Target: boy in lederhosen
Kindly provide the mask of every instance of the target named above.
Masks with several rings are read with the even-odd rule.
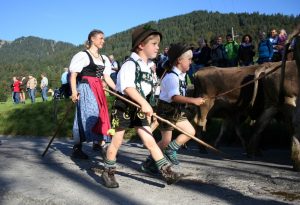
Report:
[[[200,97],[195,98],[191,97],[186,97],[186,72],[189,70],[193,55],[189,46],[181,43],[172,44],[168,52],[169,59],[165,67],[168,71],[161,82],[161,90],[158,102],[157,111],[157,115],[167,120],[188,133],[195,136],[195,130],[191,123],[187,119],[185,108],[185,104],[193,104],[198,106],[206,102],[204,99]],[[191,138],[181,133],[176,139],[172,141],[172,133],[173,127],[163,122],[159,122],[159,127],[161,132],[162,138],[158,143],[159,147],[163,150],[163,152],[170,162],[175,165],[179,164],[176,154],[179,148],[184,144],[191,139]],[[142,170],[153,173],[155,170],[153,166],[153,159],[149,156],[146,161],[142,165]]]
[[[171,163],[167,160],[153,138],[148,119],[152,116],[153,112],[150,102],[154,102],[153,81],[153,72],[151,69],[153,62],[149,59],[154,59],[158,53],[160,40],[162,36],[161,33],[148,26],[136,28],[132,34],[132,52],[130,56],[122,66],[118,74],[116,89],[118,93],[140,105],[141,110],[118,98],[115,100],[112,112],[112,125],[116,130],[116,132],[112,139],[111,143],[108,147],[106,157],[104,161],[104,171],[102,174],[102,178],[106,187],[113,188],[117,188],[119,185],[115,178],[116,166],[116,157],[118,149],[121,145],[126,128],[130,127],[134,127],[153,158],[158,169],[168,184],[174,183],[180,179],[182,175],[173,171],[171,167]]]

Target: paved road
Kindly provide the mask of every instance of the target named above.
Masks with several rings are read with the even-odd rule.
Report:
[[[72,143],[68,140],[55,139],[53,145],[44,158],[40,157],[50,139],[47,138],[16,137],[0,136],[1,143],[0,148],[0,205],[20,204],[24,205],[59,204],[82,204],[86,205],[103,204],[203,204],[215,205],[222,204],[240,205],[265,204],[277,205],[282,204],[300,204],[300,174],[293,171],[290,163],[288,150],[265,150],[263,159],[249,160],[243,155],[241,148],[223,147],[222,151],[231,154],[232,160],[224,160],[212,153],[200,154],[195,147],[191,146],[189,150],[184,150],[178,155],[181,162],[181,171],[185,172],[188,176],[175,185],[167,185],[159,178],[139,172],[139,165],[145,158],[148,152],[138,143],[124,143],[118,157],[118,172],[116,176],[120,185],[119,189],[109,189],[104,187],[97,169],[101,167],[102,161],[99,153],[92,151],[90,144],[85,144],[84,149],[89,155],[90,159],[86,161],[74,161],[70,158]]]

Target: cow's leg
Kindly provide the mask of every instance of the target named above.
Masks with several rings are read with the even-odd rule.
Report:
[[[206,97],[208,96],[202,96],[207,99],[205,104],[204,104],[200,106],[201,114],[200,122],[198,122],[198,125],[196,129],[196,134],[199,139],[203,139],[203,135],[206,130],[207,117],[208,113],[214,104],[215,99],[210,99]],[[199,152],[202,153],[207,153],[206,147],[200,144],[199,145]]]
[[[196,129],[196,136],[197,138],[202,140],[204,138],[204,134],[203,127],[201,126],[196,126],[195,131]],[[198,143],[199,152],[203,154],[207,154],[208,153],[205,146],[202,145]]]
[[[234,125],[235,132],[239,139],[240,139],[241,143],[242,146],[245,151],[246,149],[246,143],[242,135],[241,126],[241,124],[239,120],[238,119]]]
[[[217,147],[218,147],[222,137],[223,137],[224,134],[227,130],[230,123],[229,124],[229,120],[230,119],[226,118],[222,120],[222,122],[220,130],[217,138],[214,143],[214,146]]]
[[[300,142],[299,137],[295,136],[293,136],[292,139],[291,154],[291,158],[294,170],[300,172]]]
[[[294,136],[292,138],[291,157],[291,159],[293,164],[294,170],[299,171],[300,171],[300,97],[298,96],[296,109],[294,119],[293,125],[294,123],[295,132]]]
[[[201,105],[200,108],[201,114],[200,121],[197,122],[198,125],[201,126],[203,131],[206,131],[206,127],[208,112],[210,111],[214,104],[215,100],[213,99],[207,99],[205,103],[206,104]],[[205,95],[203,98],[207,98]]]
[[[279,110],[275,107],[271,107],[269,108],[268,108],[263,112],[261,116],[256,123],[254,128],[254,132],[251,138],[247,147],[247,152],[248,156],[252,156],[253,158],[256,154],[257,156],[261,155],[261,152],[259,152],[258,147],[260,141],[261,135],[262,132],[264,131],[270,120],[271,119],[275,116],[278,111]]]

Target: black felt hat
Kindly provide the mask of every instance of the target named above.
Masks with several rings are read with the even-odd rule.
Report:
[[[168,57],[170,64],[170,65],[174,65],[175,61],[184,53],[189,50],[191,50],[191,46],[188,45],[183,43],[174,43],[176,44],[171,44],[169,49],[168,52]]]
[[[144,25],[146,26],[139,27],[134,30],[132,34],[132,47],[131,51],[134,51],[140,43],[144,41],[147,37],[151,35],[156,34],[160,36],[160,39],[162,39],[162,34],[158,31],[152,28],[148,25]]]

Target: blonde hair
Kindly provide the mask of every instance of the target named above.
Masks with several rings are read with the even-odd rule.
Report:
[[[183,58],[192,58],[193,56],[192,50],[188,50],[185,52],[179,57],[178,58],[175,62],[175,65],[177,65],[179,60]]]

